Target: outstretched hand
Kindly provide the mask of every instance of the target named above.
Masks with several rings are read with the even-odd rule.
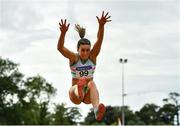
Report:
[[[109,20],[111,16],[108,16],[109,12],[108,11],[105,15],[103,10],[102,15],[100,19],[97,15],[96,17],[99,23],[99,25],[103,25],[107,22],[111,22],[111,20]]]
[[[62,18],[60,23],[59,21],[59,27],[61,31],[61,33],[66,33],[68,29],[70,24],[68,24],[70,23],[66,24],[66,20],[65,18],[64,22]]]

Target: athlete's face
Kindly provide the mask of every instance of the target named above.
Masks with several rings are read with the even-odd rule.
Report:
[[[89,58],[90,50],[90,45],[84,44],[86,45],[80,45],[79,49],[78,50],[79,54],[81,58],[81,59],[86,60]]]

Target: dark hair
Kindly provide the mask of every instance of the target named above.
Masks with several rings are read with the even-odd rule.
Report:
[[[79,26],[81,25],[75,24],[75,30],[78,32],[81,39],[78,41],[77,47],[79,50],[80,45],[90,45],[91,47],[91,44],[89,40],[85,38],[84,39],[85,33],[85,28],[81,27]]]

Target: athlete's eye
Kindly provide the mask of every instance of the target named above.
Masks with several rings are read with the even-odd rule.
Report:
[[[91,50],[89,49],[81,49],[82,52],[86,52],[84,51],[88,52]]]
[[[87,49],[86,52],[89,52],[90,50],[91,49]]]

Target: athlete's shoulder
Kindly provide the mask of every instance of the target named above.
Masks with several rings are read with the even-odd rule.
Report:
[[[95,66],[96,64],[96,57],[95,57],[91,54],[90,54],[89,59]]]
[[[79,58],[79,54],[77,53],[75,53],[75,57],[74,61],[71,62],[70,60],[70,66],[72,66],[76,64],[78,62]]]

